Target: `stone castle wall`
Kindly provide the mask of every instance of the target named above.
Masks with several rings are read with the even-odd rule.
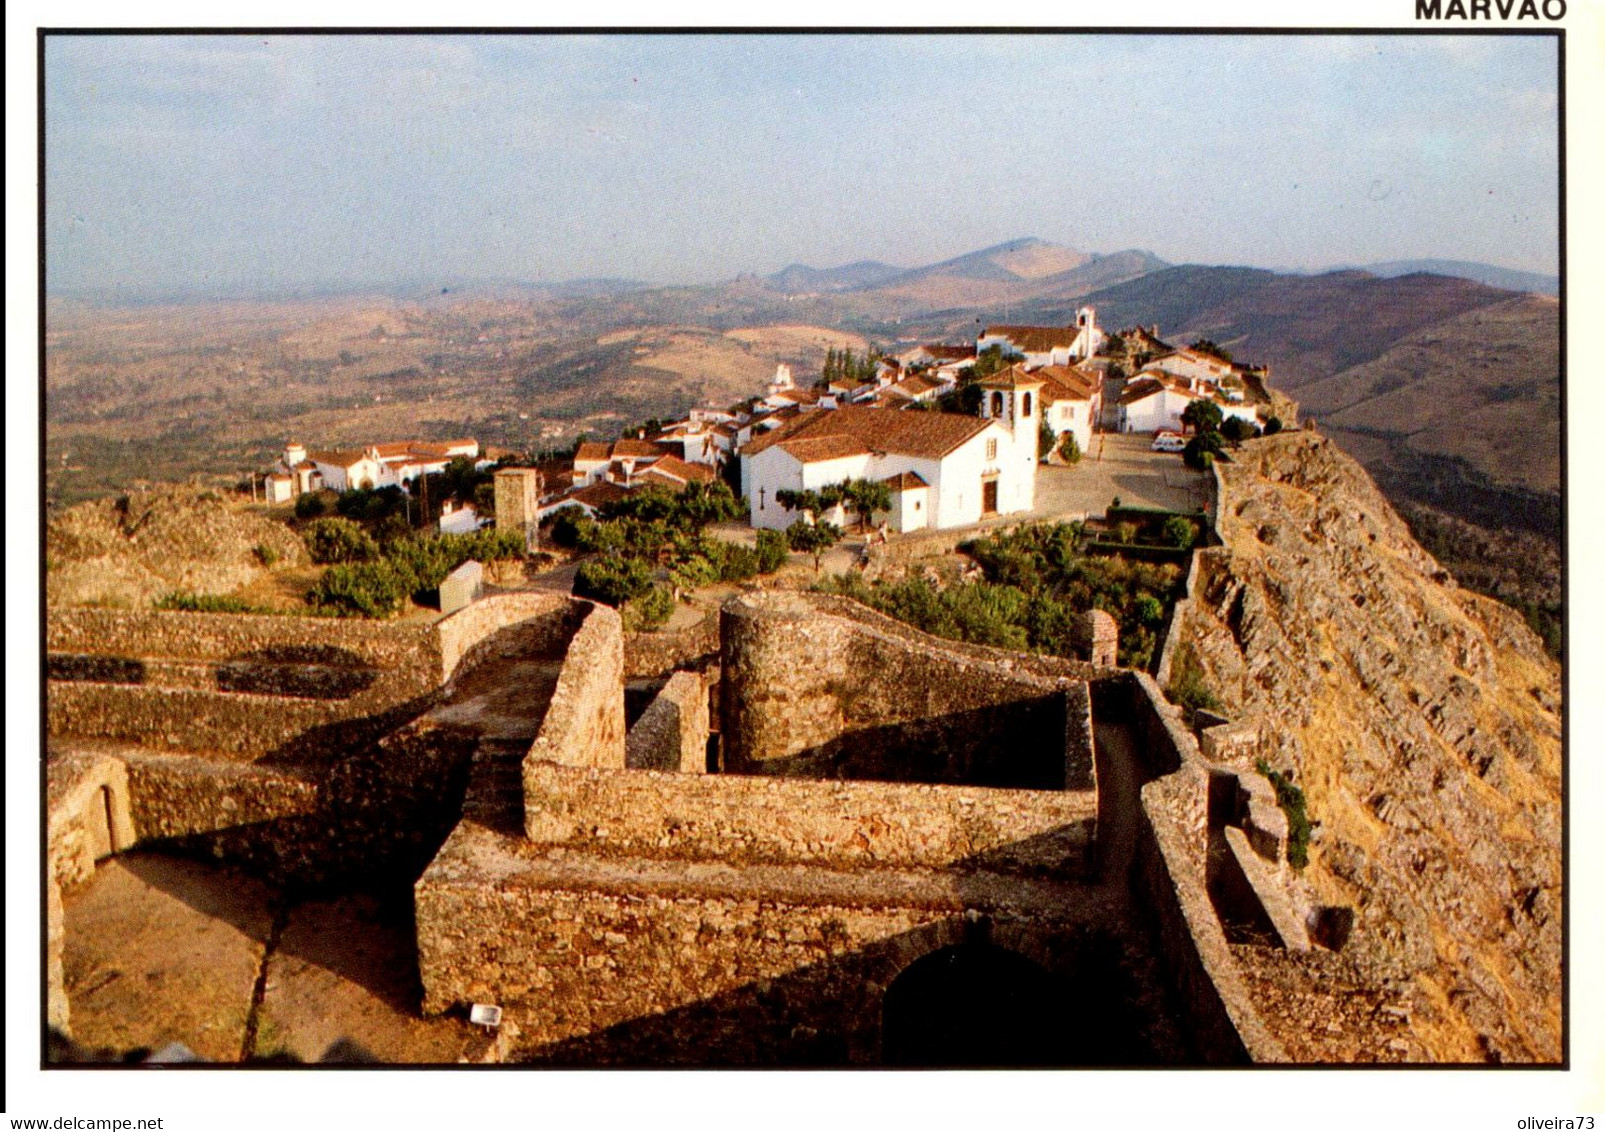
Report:
[[[49,734],[53,737],[97,738],[133,743],[152,749],[201,751],[239,758],[314,761],[338,756],[373,741],[427,707],[445,682],[492,656],[558,655],[584,613],[558,594],[514,594],[489,597],[434,623],[416,624],[252,615],[51,608],[47,621]]]
[[[825,782],[757,776],[719,776],[571,768],[548,763],[525,766],[526,832],[533,843],[645,858],[749,864],[826,866],[839,869],[984,867],[996,871],[1080,877],[1085,873],[1096,825],[1096,798],[1088,792],[1047,792],[854,781]]]
[[[626,763],[631,768],[693,773],[706,772],[710,728],[709,695],[702,676],[688,672],[674,672],[626,735]]]
[[[542,724],[522,763],[526,782],[546,763],[568,766],[621,769],[626,765],[622,622],[617,611],[602,605],[591,605],[584,615],[584,620],[571,639],[563,667]],[[526,808],[530,788],[526,785]],[[527,812],[526,821],[534,820]]]
[[[738,773],[965,783],[1010,787],[1091,788],[1093,775],[1089,726],[1085,726],[1085,665],[1021,663],[1016,655],[931,639],[845,600],[790,593],[769,593],[733,598],[723,610],[721,725],[726,769]]]

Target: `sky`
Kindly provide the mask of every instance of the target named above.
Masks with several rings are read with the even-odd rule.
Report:
[[[1558,269],[1557,96],[1554,38],[1476,36],[385,36],[50,37],[46,42],[46,236],[49,290],[132,296],[145,291],[240,293],[498,279],[632,278],[654,283],[705,283],[800,262],[822,267],[868,258],[913,267],[1028,235],[1099,254],[1140,247],[1171,261],[1304,269],[1425,257],[1471,260],[1551,274]]]

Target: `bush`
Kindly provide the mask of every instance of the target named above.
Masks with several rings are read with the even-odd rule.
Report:
[[[378,544],[356,522],[341,518],[322,518],[314,521],[301,533],[313,562],[323,564],[363,562],[379,557]]]
[[[1063,434],[1059,444],[1059,454],[1068,464],[1076,464],[1082,459],[1082,451],[1073,433],[1068,431]]]
[[[753,549],[741,544],[724,544],[720,565],[720,580],[728,582],[744,581],[753,577],[758,573],[758,556]]]
[[[297,497],[294,507],[294,513],[298,519],[309,519],[316,518],[324,514],[327,508],[324,500],[319,493],[306,493]]]
[[[574,594],[618,607],[645,594],[652,584],[652,572],[648,564],[640,560],[610,555],[589,560],[580,565],[573,589]]]
[[[1197,530],[1193,523],[1185,517],[1177,515],[1167,519],[1162,526],[1162,536],[1166,543],[1183,550],[1191,549],[1197,537]]]
[[[319,610],[339,616],[356,616],[379,618],[391,617],[402,608],[416,587],[414,577],[389,559],[332,566],[307,596],[307,602]]]
[[[1138,619],[1145,624],[1155,626],[1161,623],[1164,618],[1164,606],[1159,600],[1151,595],[1143,594],[1136,599],[1134,606]]]
[[[1265,435],[1274,435],[1283,431],[1284,425],[1280,418],[1275,416],[1272,416],[1267,419],[1263,430]]]
[[[785,564],[790,554],[786,536],[780,532],[771,530],[759,530],[756,537],[756,556],[758,573],[771,574]]]
[[[666,586],[654,585],[644,593],[629,602],[622,612],[626,628],[635,631],[652,631],[661,627],[671,617],[675,607],[673,596]]]
[[[255,556],[261,565],[267,568],[272,568],[280,559],[280,554],[276,549],[265,544],[258,544],[254,549]]]
[[[552,518],[548,536],[554,545],[568,549],[575,549],[579,546],[583,525],[592,521],[578,504],[573,504],[559,509]]]
[[[153,604],[154,609],[168,611],[219,613],[254,613],[262,611],[242,599],[235,597],[192,593],[188,591],[173,591],[159,597]]]
[[[1237,443],[1259,436],[1262,432],[1257,426],[1241,417],[1233,416],[1226,419],[1221,426],[1220,432],[1227,440]]]

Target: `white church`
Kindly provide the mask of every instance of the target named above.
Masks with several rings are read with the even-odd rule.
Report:
[[[1041,382],[1020,374],[983,381],[983,417],[924,411],[898,411],[850,406],[805,412],[747,444],[740,453],[742,491],[749,503],[753,527],[780,530],[804,517],[777,502],[779,490],[816,490],[851,479],[884,480],[893,492],[890,513],[875,518],[894,532],[960,527],[994,516],[1028,511],[1034,506]]]

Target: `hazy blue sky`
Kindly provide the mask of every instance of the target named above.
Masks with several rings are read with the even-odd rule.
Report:
[[[51,289],[147,287],[226,290],[502,277],[547,281],[601,275],[699,283],[802,261],[819,267],[870,257],[911,267],[1026,234],[1101,253],[1142,246],[1171,261],[1305,267],[1423,257],[1470,259],[1549,273],[1557,268],[1555,40],[1506,37],[383,37],[55,37],[46,42],[47,232]]]

